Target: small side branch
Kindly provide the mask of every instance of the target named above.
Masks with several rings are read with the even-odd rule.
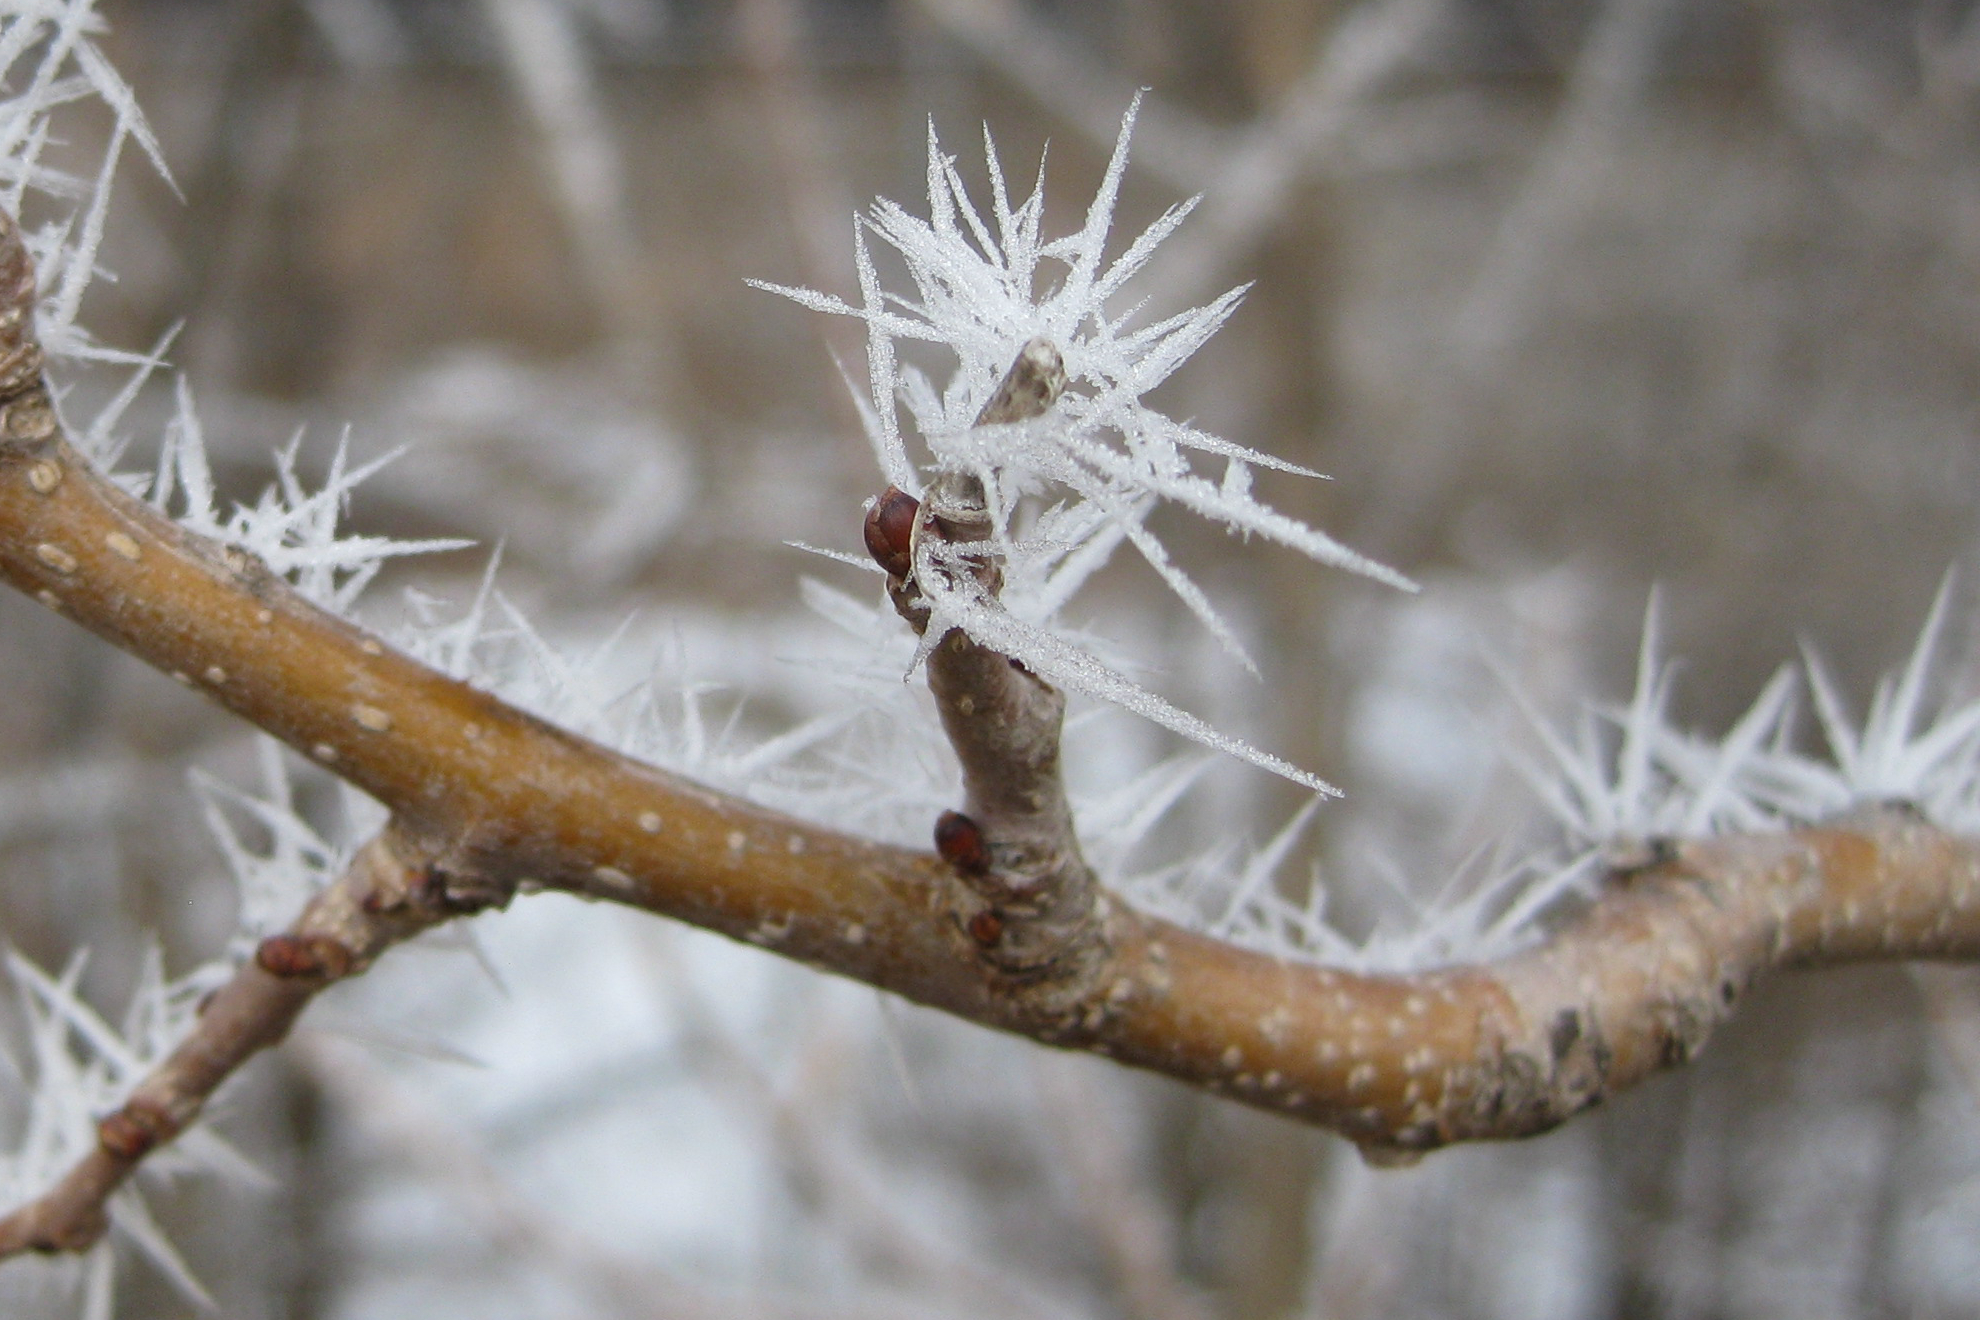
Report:
[[[98,1127],[98,1143],[47,1193],[0,1219],[0,1259],[25,1252],[83,1251],[96,1244],[109,1228],[109,1201],[149,1154],[190,1127],[214,1092],[253,1055],[280,1042],[308,1003],[332,983],[364,971],[384,949],[480,903],[450,896],[446,877],[429,867],[413,865],[388,831],[362,848],[344,874],[315,897],[288,930],[262,941],[255,956],[208,999],[191,1034]]]
[[[1012,998],[1029,1001],[1048,1019],[1089,996],[1092,973],[1106,955],[1108,906],[1081,852],[1061,774],[1060,751],[1065,695],[1013,659],[983,646],[956,627],[938,639],[927,655],[928,683],[964,777],[964,811],[943,813],[935,828],[936,847],[961,884],[950,893],[950,914],[986,967],[1004,979]],[[902,618],[924,636],[932,620],[916,576],[969,574],[986,595],[995,598],[1002,585],[1002,567],[992,549],[996,530],[980,478],[947,471],[934,478],[920,504],[891,487],[868,511],[866,544],[889,575],[889,594]],[[1068,380],[1057,347],[1043,337],[1026,343],[976,419],[976,426],[1018,424],[1042,415],[1057,401]]]

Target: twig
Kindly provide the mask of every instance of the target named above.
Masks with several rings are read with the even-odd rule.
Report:
[[[28,1251],[83,1251],[99,1241],[108,1228],[107,1203],[147,1156],[189,1127],[218,1087],[256,1053],[280,1042],[307,1004],[332,983],[364,971],[385,948],[479,904],[476,898],[462,904],[450,896],[443,876],[408,864],[408,854],[388,833],[363,846],[345,873],[314,898],[288,931],[263,940],[253,961],[241,967],[203,1006],[194,1030],[99,1126],[99,1142],[48,1192],[0,1220],[0,1258]]]
[[[1037,999],[1034,1008],[1049,1018],[1067,1008],[1052,997],[1054,987],[1083,987],[1093,966],[1105,957],[1107,907],[1096,878],[1082,856],[1059,766],[1064,695],[1014,661],[953,628],[936,642],[927,657],[928,684],[962,771],[965,811],[944,813],[935,826],[936,846],[974,900],[955,914],[983,962],[1007,979],[1014,997]],[[915,575],[969,573],[994,598],[1001,584],[1001,567],[987,547],[994,533],[981,479],[955,472],[937,475],[919,506],[908,511],[913,526],[905,546],[889,544],[899,529],[888,520],[914,501],[891,489],[872,507],[867,520],[867,543],[889,572],[889,591],[898,612],[919,633],[931,622]],[[1042,337],[1026,343],[974,422],[976,426],[1012,424],[1040,416],[1055,403],[1067,383],[1058,349]],[[934,543],[981,547],[961,570],[927,550]]]
[[[942,700],[954,719],[978,702],[970,736],[1009,764],[978,769],[992,868],[859,840],[726,797],[565,732],[396,652],[307,602],[249,555],[192,534],[103,478],[62,437],[27,326],[33,283],[10,221],[0,231],[0,304],[0,578],[307,754],[389,807],[397,854],[431,860],[456,903],[499,903],[527,881],[688,921],[982,1024],[1106,1056],[1344,1133],[1373,1151],[1422,1151],[1452,1141],[1532,1135],[1696,1052],[1754,979],[1772,969],[1876,959],[1980,957],[1980,842],[1947,834],[1905,809],[1881,808],[1791,832],[1672,843],[1648,869],[1617,875],[1593,903],[1536,949],[1495,964],[1387,976],[1300,965],[1147,918],[1093,886],[1059,885],[1069,903],[1020,918],[1069,924],[1071,955],[1013,969],[970,926],[1004,881],[999,849],[1062,809],[1049,801],[1013,800],[1008,824],[997,821],[997,793],[1049,767],[1043,715],[1056,694],[1002,659],[950,644],[955,685]]]

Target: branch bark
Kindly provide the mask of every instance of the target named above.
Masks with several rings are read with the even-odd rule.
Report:
[[[1859,960],[1980,957],[1980,842],[1947,835],[1907,810],[1884,808],[1798,832],[1674,843],[1647,869],[1614,875],[1600,897],[1532,951],[1496,964],[1387,976],[1310,966],[1229,945],[1140,914],[1103,890],[1080,858],[1056,784],[1057,693],[1001,656],[952,637],[931,657],[931,676],[969,773],[968,819],[984,855],[949,840],[945,857],[865,842],[724,796],[586,741],[422,665],[309,603],[247,554],[193,535],[106,480],[62,437],[27,323],[33,283],[10,222],[1,236],[0,366],[0,578],[317,760],[391,809],[393,832],[299,922],[297,936],[326,932],[351,953],[353,969],[433,915],[420,905],[366,913],[362,897],[394,874],[440,875],[447,910],[502,904],[518,889],[545,886],[686,921],[996,1029],[1112,1058],[1345,1134],[1379,1158],[1471,1139],[1529,1136],[1695,1053],[1755,978],[1775,969]],[[191,1117],[176,1095],[200,1096],[255,1049],[279,1037],[320,984],[253,966],[216,999],[154,1114],[128,1110],[129,1127],[163,1140]],[[0,1250],[75,1248],[101,1229],[74,1207],[101,1201],[136,1162],[106,1144],[52,1196],[8,1220]]]

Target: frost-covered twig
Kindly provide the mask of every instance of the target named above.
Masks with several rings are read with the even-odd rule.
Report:
[[[997,531],[983,480],[967,472],[938,474],[919,503],[892,486],[868,512],[865,540],[889,575],[889,592],[899,612],[923,637],[929,685],[963,774],[964,812],[948,812],[936,823],[936,845],[976,902],[958,914],[961,927],[989,966],[1035,988],[1079,982],[1078,964],[1103,955],[1106,922],[1097,880],[1082,855],[1059,766],[1065,696],[1017,659],[982,643],[943,601],[957,596],[972,600],[985,612],[995,612],[1004,569],[993,547]],[[1065,388],[1066,376],[1055,346],[1042,338],[1025,345],[977,416],[977,426],[1021,425],[1047,412]]]
[[[365,969],[385,948],[477,905],[453,901],[443,879],[415,864],[402,842],[383,835],[360,850],[345,873],[320,893],[287,930],[263,940],[254,956],[204,1002],[191,1032],[98,1125],[98,1141],[53,1187],[0,1219],[0,1258],[28,1251],[81,1251],[93,1246],[109,1228],[108,1202],[148,1155],[188,1129],[217,1089],[254,1054],[279,1042],[307,1004],[326,986]]]
[[[1223,324],[1245,292],[1235,288],[1206,304],[1145,323],[1145,303],[1114,309],[1129,284],[1195,208],[1195,199],[1173,207],[1108,261],[1108,247],[1139,100],[1122,117],[1112,157],[1079,230],[1058,239],[1043,238],[1043,170],[1028,197],[1014,202],[993,143],[985,136],[990,205],[980,208],[929,127],[926,221],[883,199],[855,235],[862,302],[857,306],[815,291],[759,284],[813,309],[862,320],[869,336],[870,444],[893,489],[920,495],[921,474],[901,422],[903,402],[929,454],[929,502],[938,521],[945,492],[970,491],[982,508],[967,533],[917,541],[909,558],[925,621],[922,654],[954,630],[1062,687],[1118,704],[1177,732],[1323,793],[1336,791],[1316,776],[1212,727],[1143,688],[1065,636],[1056,616],[1123,543],[1133,548],[1220,643],[1255,674],[1236,633],[1145,524],[1160,504],[1174,504],[1243,536],[1260,536],[1325,564],[1414,591],[1410,579],[1257,500],[1252,491],[1252,467],[1320,475],[1172,419],[1144,401]],[[1040,379],[1047,359],[1053,384],[1046,406],[1013,413],[999,408],[999,399],[1029,362]],[[870,233],[900,255],[914,288],[911,294],[886,291],[864,235]],[[941,388],[902,354],[930,344],[957,361]],[[986,552],[998,559],[995,580],[961,567]],[[1215,482],[1197,468],[1221,461]]]

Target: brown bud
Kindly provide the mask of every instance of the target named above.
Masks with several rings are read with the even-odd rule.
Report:
[[[1067,373],[1060,353],[1050,340],[1040,337],[1027,342],[1020,350],[1009,370],[978,415],[975,425],[1010,424],[1041,416],[1059,399],[1067,384]]]
[[[29,1250],[46,1255],[84,1252],[100,1241],[109,1230],[108,1217],[100,1205],[86,1205],[60,1217],[58,1221],[33,1228],[25,1244]]]
[[[873,558],[894,578],[904,579],[912,572],[911,537],[920,506],[915,498],[890,485],[868,509],[864,524],[865,544]]]
[[[325,936],[301,936],[279,933],[262,941],[256,951],[256,962],[265,971],[278,977],[319,977],[333,979],[345,975],[350,969],[352,958],[349,950],[337,941]]]
[[[99,1125],[99,1141],[106,1152],[122,1160],[134,1161],[142,1158],[162,1140],[170,1135],[173,1127],[169,1114],[154,1102],[134,1098],[123,1107],[104,1118]]]
[[[1004,923],[994,910],[986,908],[973,915],[967,922],[967,929],[970,936],[976,943],[987,948],[996,945],[1002,935]]]
[[[979,825],[966,815],[953,811],[945,811],[939,816],[934,829],[934,840],[938,852],[943,859],[960,873],[967,876],[981,876],[990,869],[990,857],[988,844]]]

